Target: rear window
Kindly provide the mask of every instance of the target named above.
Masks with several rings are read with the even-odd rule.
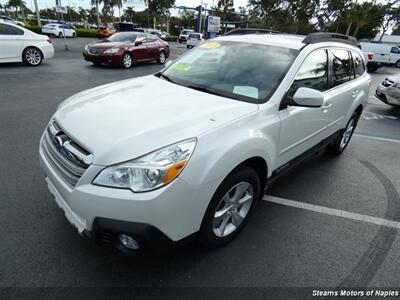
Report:
[[[190,34],[189,37],[194,38],[199,38],[200,36],[200,34]]]
[[[355,74],[356,78],[361,76],[364,74],[365,70],[365,66],[362,58],[358,53],[352,52],[353,61],[355,72]]]
[[[333,81],[332,83],[333,87],[342,84],[351,80],[354,75],[352,68],[352,64],[351,59],[347,50],[337,49],[333,50],[331,50],[332,57],[333,73]]]

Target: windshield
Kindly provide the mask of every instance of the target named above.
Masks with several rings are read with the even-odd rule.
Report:
[[[138,35],[139,34],[131,33],[117,33],[106,39],[104,40],[111,42],[124,42],[133,43],[136,39]]]
[[[194,49],[188,52],[174,63],[161,74],[162,77],[170,81],[187,87],[222,96],[244,101],[255,103],[263,103],[271,96],[283,78],[299,51],[282,47],[257,44],[251,44],[239,42],[223,41],[209,41]]]
[[[183,35],[186,35],[193,32],[193,30],[184,30],[180,33]]]

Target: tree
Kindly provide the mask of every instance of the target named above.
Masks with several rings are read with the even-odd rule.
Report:
[[[234,10],[234,1],[232,0],[218,0],[217,7],[217,12],[220,17],[221,17],[221,21],[225,21],[230,15]]]
[[[387,31],[388,31],[391,26],[395,26],[399,25],[400,21],[400,5],[399,7],[400,2],[399,0],[395,0],[391,2],[390,1],[385,5],[381,8],[385,11],[385,15],[382,21],[381,28],[382,28],[382,32],[379,39],[380,42]]]
[[[96,15],[96,19],[97,27],[101,26],[100,25],[100,17],[99,8],[99,4],[101,0],[91,0],[91,5],[95,5]]]
[[[147,5],[149,17],[151,13],[153,20],[153,26],[155,29],[156,25],[156,16],[158,15],[166,17],[169,17],[170,12],[169,11],[170,8],[174,5],[175,1],[176,0],[144,0],[145,4]],[[148,26],[149,28],[149,23]]]

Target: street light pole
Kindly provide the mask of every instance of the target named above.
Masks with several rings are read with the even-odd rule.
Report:
[[[36,15],[39,28],[40,26],[41,28],[41,25],[40,12],[39,12],[37,0],[34,0],[35,9],[36,11]]]

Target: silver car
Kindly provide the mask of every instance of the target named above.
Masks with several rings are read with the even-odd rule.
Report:
[[[378,86],[376,90],[376,94],[377,98],[387,104],[394,106],[400,106],[400,75],[394,75],[387,78]]]

